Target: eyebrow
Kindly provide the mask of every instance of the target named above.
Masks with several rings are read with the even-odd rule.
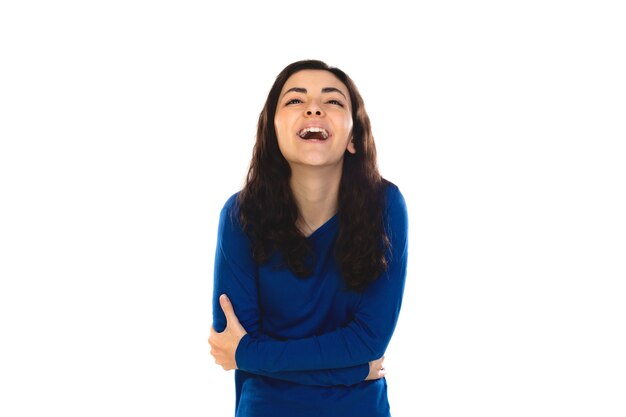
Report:
[[[347,99],[343,92],[337,88],[333,87],[325,87],[320,91],[323,93],[337,92]],[[290,92],[292,92],[307,93],[307,89],[300,87],[292,87],[283,94],[283,96]]]

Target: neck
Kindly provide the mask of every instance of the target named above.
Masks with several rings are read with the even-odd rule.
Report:
[[[291,171],[290,185],[301,215],[297,227],[307,236],[309,235],[335,215],[338,209],[338,202],[339,188],[342,171],[342,166],[324,167],[306,167],[293,165]]]

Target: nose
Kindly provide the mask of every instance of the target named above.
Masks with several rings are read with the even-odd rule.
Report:
[[[317,103],[314,101],[312,101],[310,105],[307,108],[306,115],[309,116],[311,116],[314,111],[316,115],[321,116],[322,114],[321,110]]]

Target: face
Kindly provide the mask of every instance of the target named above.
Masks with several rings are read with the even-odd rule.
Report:
[[[353,154],[357,151],[351,141],[352,125],[351,103],[347,87],[329,71],[321,70],[301,70],[291,75],[285,83],[279,96],[274,123],[280,150],[290,165],[322,166],[341,165],[346,150]]]

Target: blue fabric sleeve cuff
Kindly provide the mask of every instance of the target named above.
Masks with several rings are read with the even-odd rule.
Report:
[[[251,363],[247,363],[249,362],[246,354],[248,346],[252,343],[253,339],[248,332],[246,333],[239,342],[235,352],[235,358],[236,364],[238,369],[246,371],[251,371]]]
[[[367,363],[360,365],[361,369],[359,369],[360,373],[362,376],[359,380],[359,382],[361,382],[365,380],[369,374],[370,369],[369,364],[370,363]]]

